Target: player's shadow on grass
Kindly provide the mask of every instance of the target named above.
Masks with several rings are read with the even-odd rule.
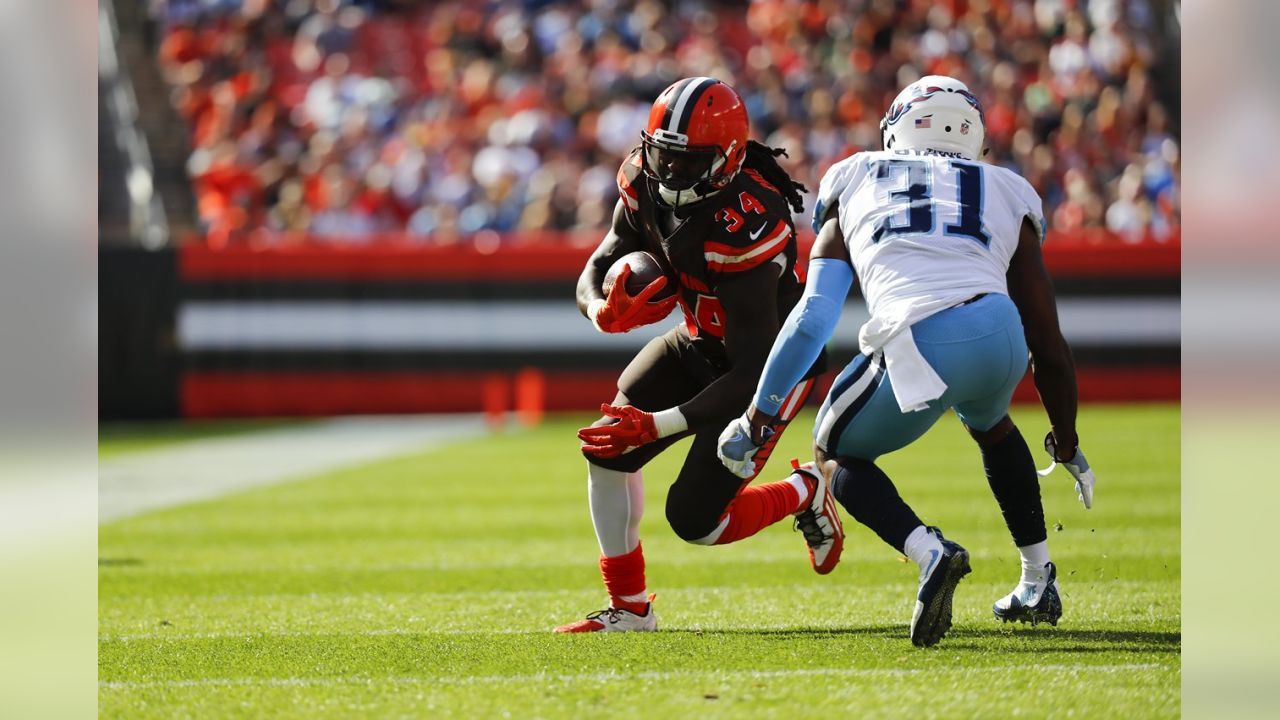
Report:
[[[1181,632],[1130,630],[1091,630],[1043,626],[1035,628],[1011,628],[1007,626],[984,629],[953,628],[938,647],[944,649],[989,651],[996,649],[1007,652],[1050,653],[1165,653],[1176,654],[1181,652]],[[907,627],[898,625],[860,627],[773,629],[758,629],[741,628],[708,630],[662,630],[666,632],[718,635],[747,635],[784,641],[793,640],[815,641],[827,637],[853,636],[875,636],[897,640],[908,640]]]
[[[1002,628],[990,630],[953,629],[944,641],[951,640],[948,646],[957,649],[992,650],[991,640],[1001,639],[999,650],[1007,652],[1046,653],[1158,653],[1181,654],[1181,632],[1130,630],[1096,630],[1044,627],[1009,629]],[[979,639],[986,641],[981,643],[970,642]]]

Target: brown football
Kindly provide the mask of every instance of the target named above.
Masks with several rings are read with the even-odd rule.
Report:
[[[663,269],[654,256],[646,251],[636,251],[619,258],[610,268],[603,279],[602,290],[607,295],[610,291],[618,275],[626,264],[632,269],[626,287],[628,295],[635,296],[656,279],[664,275]],[[676,289],[674,284],[668,277],[668,284],[652,298],[650,302],[664,299],[674,294]]]

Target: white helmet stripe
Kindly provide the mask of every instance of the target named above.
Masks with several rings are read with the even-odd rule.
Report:
[[[702,89],[708,87],[718,81],[708,77],[693,78],[691,82],[687,83],[674,104],[670,117],[670,122],[665,129],[671,132],[687,134],[686,130],[689,118],[685,116],[687,105],[688,115],[692,115],[692,106],[688,105],[693,99],[701,95]]]

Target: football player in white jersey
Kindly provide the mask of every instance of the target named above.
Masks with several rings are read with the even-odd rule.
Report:
[[[1019,584],[992,608],[999,619],[1056,623],[1062,611],[1054,564],[1050,560],[1036,468],[1029,447],[1008,415],[1009,401],[1031,358],[1035,383],[1052,425],[1045,448],[1075,476],[1078,495],[1087,509],[1092,504],[1093,476],[1077,444],[1077,383],[1070,351],[1060,331],[1052,286],[1040,253],[1045,231],[1041,200],[1025,179],[1008,169],[980,162],[985,132],[981,104],[960,80],[930,75],[902,90],[881,122],[884,151],[858,153],[832,166],[821,181],[814,221],[818,236],[811,254],[808,286],[776,339],[751,407],[722,434],[719,455],[729,469],[748,473],[782,399],[830,338],[856,274],[872,317],[859,332],[860,354],[839,374],[819,412],[814,433],[816,464],[849,514],[920,565],[919,587],[909,633],[914,645],[935,645],[951,626],[952,596],[958,581],[970,571],[968,553],[934,527],[925,526],[874,461],[881,455],[902,448],[923,435],[947,409],[953,408],[980,448],[989,484],[1023,561]]]

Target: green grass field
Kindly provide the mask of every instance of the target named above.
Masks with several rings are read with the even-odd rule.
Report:
[[[307,421],[296,420],[249,419],[245,420],[208,420],[179,423],[163,422],[135,422],[111,424],[99,427],[99,459],[113,458],[131,453],[166,447],[192,440],[239,435],[265,430],[298,425]]]
[[[99,536],[100,715],[111,718],[332,717],[659,717],[1176,717],[1180,712],[1179,408],[1168,406],[1086,406],[1079,425],[1099,482],[1095,509],[1083,511],[1063,470],[1042,481],[1051,550],[1059,566],[1066,614],[1058,627],[1001,626],[988,609],[1017,580],[1018,560],[983,476],[978,452],[952,415],[912,447],[881,462],[920,514],[971,550],[974,570],[956,592],[956,627],[935,649],[915,649],[906,638],[917,572],[871,533],[846,517],[846,546],[841,566],[829,577],[812,574],[801,536],[782,523],[733,546],[708,548],[684,544],[666,527],[662,511],[665,488],[683,456],[683,445],[646,468],[648,513],[643,524],[650,590],[658,592],[659,634],[559,636],[549,630],[604,604],[574,429],[588,417],[558,417],[542,426],[104,525]],[[797,420],[764,477],[782,477],[789,455],[807,455],[810,414]],[[1044,431],[1044,414],[1027,409],[1014,414],[1034,446]]]

